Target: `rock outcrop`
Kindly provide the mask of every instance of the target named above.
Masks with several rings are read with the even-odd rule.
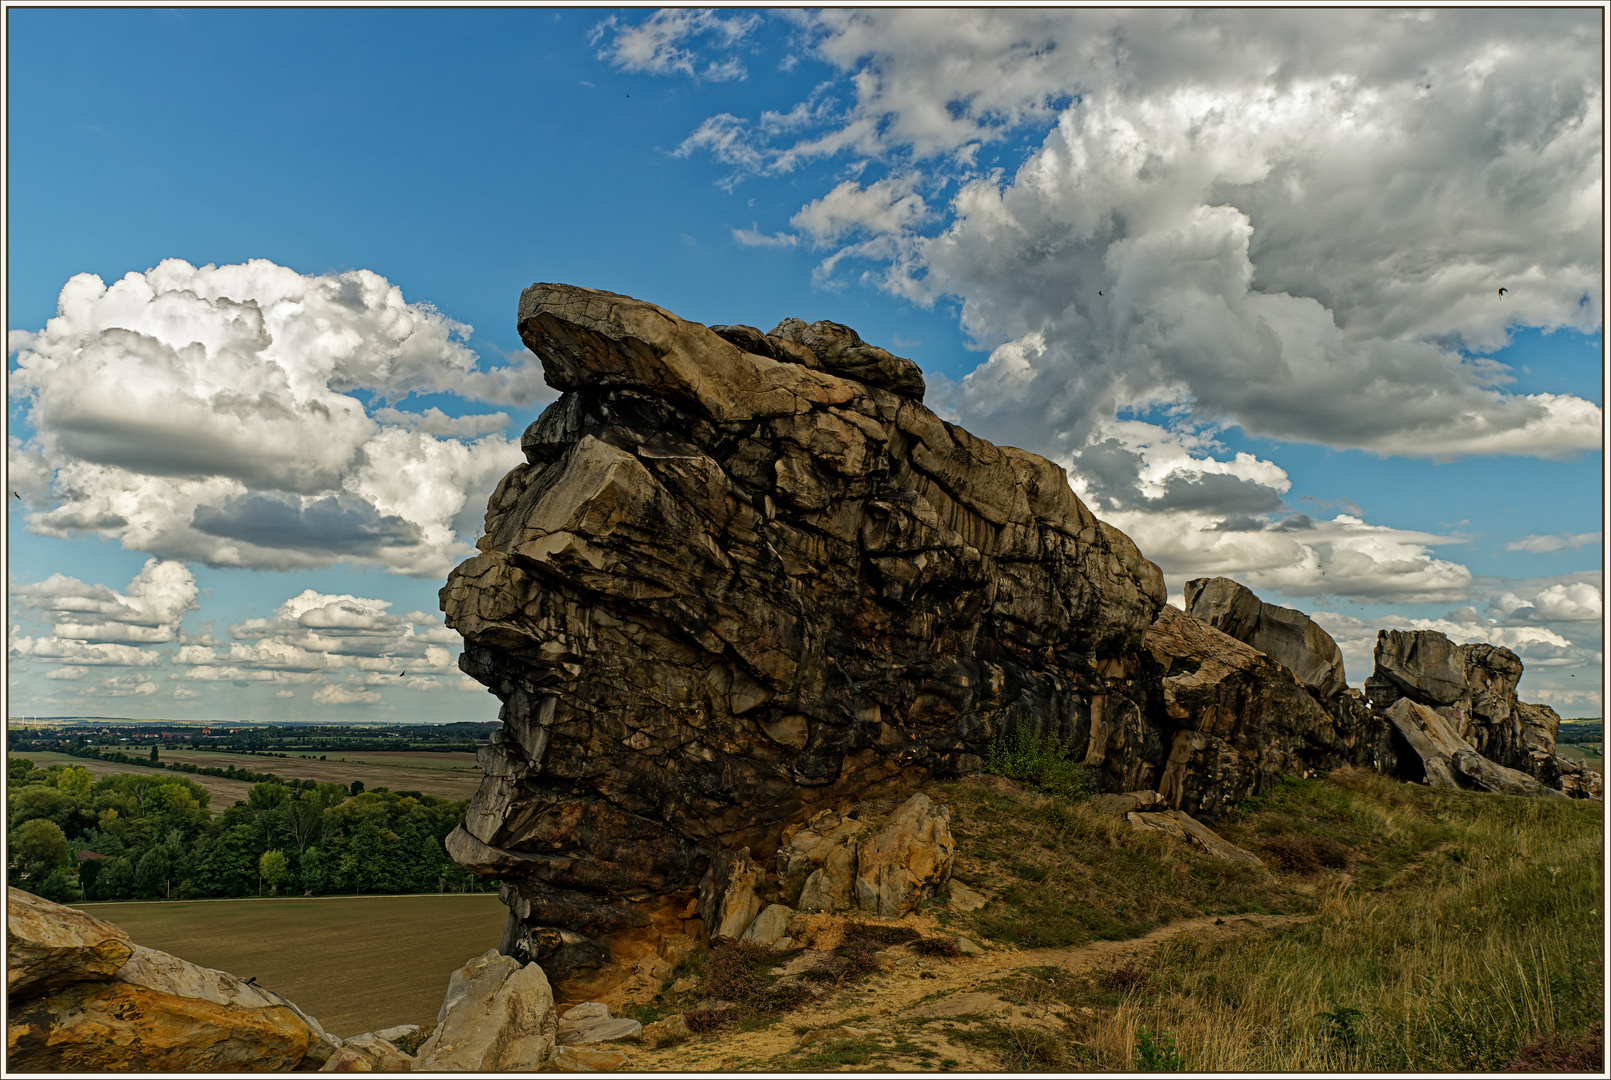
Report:
[[[535,285],[521,297],[519,331],[562,396],[526,431],[526,463],[507,475],[491,498],[479,554],[454,571],[441,595],[447,620],[467,641],[461,666],[503,700],[503,728],[481,755],[486,777],[449,849],[461,862],[503,879],[512,911],[509,947],[528,946],[569,998],[596,988],[606,966],[641,959],[663,934],[688,932],[688,905],[716,852],[746,847],[763,863],[776,852],[784,826],[878,788],[971,769],[994,738],[1021,722],[1083,737],[1093,695],[1116,717],[1136,712],[1140,641],[1163,602],[1162,576],[1121,532],[1097,520],[1071,491],[1062,470],[1041,457],[981,441],[924,408],[918,369],[833,323],[787,320],[770,333],[743,326],[704,328],[641,300],[561,285]]]
[[[1220,577],[1188,581],[1184,587],[1185,611],[1193,617],[1260,651],[1286,669],[1321,702],[1328,702],[1347,689],[1342,653],[1330,635],[1300,611],[1263,602],[1249,589],[1230,579]]]
[[[1130,764],[1116,788],[1121,791],[1156,790],[1169,807],[1211,823],[1233,804],[1257,793],[1279,775],[1310,775],[1370,758],[1373,742],[1369,725],[1344,723],[1322,707],[1287,669],[1259,651],[1168,604],[1148,632],[1145,642],[1160,671],[1156,727],[1146,718],[1138,719],[1137,730],[1143,740],[1154,731],[1169,735],[1161,762],[1138,746],[1125,760]]]
[[[1466,750],[1505,770],[1525,774],[1542,785],[1573,797],[1602,798],[1602,778],[1578,761],[1556,755],[1555,742],[1560,719],[1550,707],[1519,702],[1515,691],[1524,669],[1519,656],[1504,647],[1483,643],[1456,645],[1441,632],[1384,630],[1378,634],[1373,675],[1365,682],[1365,693],[1374,711],[1391,719],[1398,701],[1408,701],[1436,713]],[[1491,772],[1472,761],[1463,773],[1474,786],[1494,790],[1489,780],[1479,779]],[[1420,747],[1415,747],[1429,782],[1441,783]],[[1404,734],[1404,723],[1395,718],[1395,726]]]
[[[551,989],[541,968],[491,950],[453,973],[435,1028],[415,1056],[414,1071],[441,1072],[489,1072],[534,1071],[542,1067],[555,1050],[558,1026]]]
[[[169,1072],[270,1071],[320,1067],[342,1048],[342,1041],[326,1034],[318,1023],[284,998],[224,972],[200,967],[174,956],[133,944],[121,930],[85,914],[8,887],[8,966],[11,973],[26,972],[10,987],[7,1040],[7,1066],[10,1071],[88,1073],[112,1071]]]
[[[1221,577],[1187,584],[1188,613],[1165,605],[1162,575],[1122,533],[1095,518],[1070,488],[1062,469],[1030,452],[992,445],[943,420],[923,405],[924,383],[916,364],[864,342],[848,326],[787,318],[770,332],[743,325],[704,327],[625,295],[540,283],[521,296],[518,329],[560,395],[523,434],[524,460],[489,499],[480,552],[453,572],[440,596],[448,624],[465,639],[460,666],[502,700],[501,728],[479,755],[485,777],[447,851],[463,865],[499,880],[510,914],[499,951],[541,965],[565,1002],[599,998],[635,967],[641,974],[673,963],[670,942],[750,935],[761,914],[767,865],[776,865],[780,898],[800,910],[894,913],[944,880],[948,860],[921,865],[836,808],[970,771],[1001,737],[1020,729],[1053,734],[1082,753],[1103,792],[1156,792],[1153,808],[1133,811],[1139,823],[1205,842],[1186,822],[1204,823],[1280,778],[1349,765],[1420,778],[1425,761],[1384,712],[1401,696],[1444,713],[1467,749],[1446,757],[1452,783],[1507,784],[1505,768],[1563,789],[1599,790],[1553,751],[1553,713],[1514,701],[1520,665],[1512,653],[1421,638],[1380,649],[1365,696],[1347,686],[1339,648],[1315,622]],[[931,820],[922,858],[944,847]]]

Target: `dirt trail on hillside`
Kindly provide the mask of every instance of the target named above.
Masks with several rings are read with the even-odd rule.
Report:
[[[805,1067],[805,1059],[827,1041],[801,1046],[797,1029],[823,1031],[848,1026],[854,1029],[840,1037],[861,1037],[888,1045],[897,1039],[907,1045],[846,1069],[852,1071],[918,1071],[921,1049],[932,1050],[935,1058],[954,1059],[951,1071],[1001,1071],[1000,1061],[945,1036],[946,1017],[981,1016],[1053,1033],[1064,1029],[1056,1006],[1015,1005],[987,987],[1026,969],[1055,966],[1074,974],[1118,966],[1183,934],[1207,942],[1285,929],[1308,921],[1312,916],[1242,915],[1185,919],[1131,940],[1095,942],[1075,947],[1028,949],[996,946],[980,956],[950,960],[914,957],[891,972],[880,972],[863,983],[786,1014],[767,1029],[745,1032],[730,1029],[663,1049],[621,1046],[631,1056],[627,1071],[781,1071]],[[814,1071],[834,1066],[817,1064]]]

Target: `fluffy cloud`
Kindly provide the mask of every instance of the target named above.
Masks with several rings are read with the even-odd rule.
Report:
[[[488,372],[464,342],[470,330],[425,305],[405,302],[399,289],[369,270],[311,277],[262,260],[218,268],[168,260],[143,274],[131,273],[109,287],[92,275],[77,275],[62,289],[56,316],[39,333],[11,332],[7,340],[16,357],[10,393],[26,401],[33,440],[7,447],[30,504],[49,507],[28,515],[29,529],[53,537],[87,531],[118,539],[129,548],[221,566],[284,569],[324,566],[340,560],[381,564],[396,573],[437,577],[470,551],[460,533],[474,530],[486,497],[500,475],[520,459],[517,444],[501,435],[507,413],[451,417],[435,407],[416,413],[395,406],[410,393],[452,393],[464,398],[527,406],[550,396],[530,355]]]
[[[915,301],[959,296],[965,329],[996,352],[962,384],[960,415],[983,433],[1061,456],[1082,450],[1123,404],[1173,400],[1199,422],[1234,424],[1253,434],[1439,460],[1478,453],[1559,456],[1600,446],[1601,409],[1573,395],[1507,393],[1508,372],[1476,355],[1502,346],[1512,325],[1593,330],[1600,324],[1601,91],[1596,17],[1570,12],[828,10],[810,19],[817,55],[845,74],[852,103],[828,110],[821,90],[799,108],[806,130],[714,116],[683,144],[753,173],[784,172],[811,158],[848,154],[858,171],[888,169],[889,180],[848,181],[802,208],[795,223],[827,242],[845,221],[895,222],[896,203],[869,194],[920,169],[931,188],[959,184],[936,233],[914,201],[897,231],[835,252],[822,265],[829,274],[848,257],[885,261],[868,279]],[[1046,133],[1012,174],[981,164],[993,146],[1006,150],[1033,125]]]
[[[1194,577],[1229,576],[1257,590],[1276,590],[1290,597],[1317,596],[1408,602],[1460,601],[1466,598],[1474,579],[1466,566],[1434,556],[1436,546],[1464,543],[1463,538],[1371,525],[1355,514],[1338,514],[1328,520],[1305,513],[1287,513],[1283,498],[1292,485],[1284,469],[1244,451],[1224,458],[1214,456],[1221,448],[1207,435],[1136,421],[1113,421],[1100,426],[1088,446],[1065,459],[1073,489],[1105,519],[1125,531],[1164,572],[1172,590]]]
[[[168,643],[176,639],[184,613],[197,608],[198,591],[193,574],[183,563],[149,559],[122,595],[103,585],[91,585],[57,572],[39,583],[10,586],[13,605],[39,613],[53,622],[56,636],[98,642]]]

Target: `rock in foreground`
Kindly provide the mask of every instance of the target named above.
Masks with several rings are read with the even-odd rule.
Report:
[[[89,1073],[113,1071],[164,1072],[275,1071],[317,1067],[339,1048],[340,1041],[326,1035],[318,1023],[280,995],[246,983],[232,975],[133,944],[117,928],[72,909],[8,888],[8,962],[12,970],[43,971],[36,957],[51,955],[50,976],[14,985],[8,1013],[7,1066],[9,1071]],[[71,960],[61,943],[73,940],[83,943]]]

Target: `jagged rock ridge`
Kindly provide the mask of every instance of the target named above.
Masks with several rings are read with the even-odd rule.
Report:
[[[480,756],[486,776],[448,850],[464,865],[499,879],[511,913],[500,951],[542,965],[565,1001],[604,992],[634,963],[656,964],[696,940],[756,916],[728,903],[805,821],[885,788],[971,771],[994,741],[1017,727],[1052,733],[1079,749],[1107,792],[1158,791],[1167,807],[1205,822],[1282,776],[1356,765],[1393,773],[1422,763],[1400,731],[1346,683],[1336,643],[1302,614],[1263,603],[1233,581],[1191,583],[1187,613],[1165,605],[1162,576],[1124,534],[1093,517],[1051,461],[976,438],[925,408],[919,368],[832,322],[703,327],[641,300],[563,285],[536,284],[521,296],[518,330],[561,395],[524,433],[525,457],[491,496],[478,555],[454,570],[440,596],[447,621],[467,642],[460,666],[503,700],[503,726]],[[1521,706],[1494,720],[1505,671],[1491,661],[1468,703],[1480,747],[1503,745]],[[810,859],[786,852],[785,885],[804,890]]]

